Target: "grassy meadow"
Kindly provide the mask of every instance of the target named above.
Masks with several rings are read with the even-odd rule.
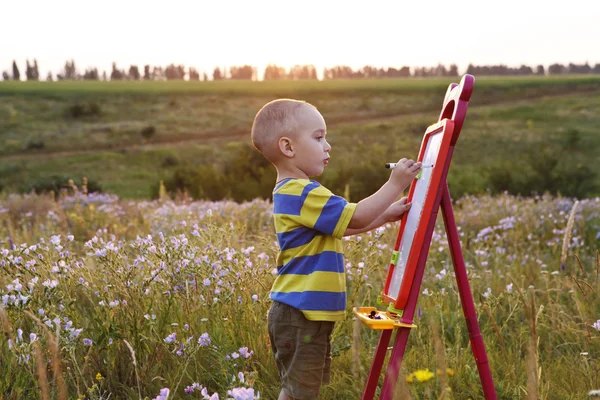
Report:
[[[8,192],[28,192],[47,183],[54,176],[79,180],[85,175],[104,190],[124,198],[146,199],[156,197],[159,180],[169,181],[191,169],[209,167],[211,173],[199,173],[202,179],[184,179],[183,187],[200,186],[202,197],[211,199],[230,198],[238,201],[269,197],[274,175],[271,167],[257,160],[251,174],[241,167],[234,169],[232,165],[247,163],[253,152],[248,148],[250,127],[256,111],[266,102],[279,97],[301,98],[315,104],[327,120],[333,158],[321,181],[336,190],[343,190],[348,182],[352,198],[363,198],[388,177],[381,161],[417,156],[423,132],[427,126],[437,121],[444,93],[451,79],[406,79],[303,82],[72,82],[0,83],[0,186]],[[454,198],[487,191],[529,194],[531,189],[541,194],[546,191],[580,197],[600,195],[599,157],[600,140],[596,130],[600,120],[600,76],[538,78],[477,78],[466,122],[455,155],[449,181]],[[220,193],[210,188],[233,186],[236,179],[251,182],[255,190]],[[182,189],[181,184],[173,183],[168,189]]]
[[[277,251],[269,201],[257,200],[245,203],[178,200],[147,201],[121,200],[112,195],[66,196],[57,201],[47,196],[11,195],[0,201],[0,319],[3,339],[0,343],[0,390],[3,399],[48,398],[154,398],[162,388],[170,388],[171,398],[218,398],[251,399],[259,392],[262,399],[277,398],[278,380],[266,330],[266,319]],[[589,390],[600,388],[598,371],[600,357],[599,282],[600,198],[584,200],[546,196],[524,198],[507,195],[463,196],[454,207],[480,324],[499,398],[584,399]],[[441,217],[433,237],[415,323],[418,327],[410,335],[399,386],[399,399],[481,399],[482,393],[454,278]],[[360,399],[379,334],[352,320],[352,305],[377,305],[398,225],[389,223],[378,230],[344,239],[347,266],[348,316],[334,331],[332,384],[323,389],[321,399]]]
[[[0,82],[0,399],[151,399],[167,388],[174,399],[255,399],[276,399],[280,386],[265,327],[277,252],[269,196],[274,180],[273,170],[248,147],[250,125],[256,112],[265,102],[280,97],[300,98],[315,104],[327,120],[332,159],[320,182],[355,201],[375,191],[388,177],[382,163],[417,155],[426,126],[436,122],[449,79],[396,79],[311,82]],[[466,121],[453,157],[449,180],[461,243],[496,389],[500,399],[583,399],[600,386],[600,154],[600,76],[569,76],[546,78],[477,78]],[[416,316],[397,387],[397,399],[479,399],[483,397],[456,286],[441,216],[433,237]],[[344,239],[347,277],[347,318],[334,329],[332,383],[322,389],[321,400],[360,399],[379,335],[351,318],[353,305],[377,306],[399,225],[388,224],[376,230]],[[48,194],[31,193],[32,188],[86,177],[106,193],[84,194],[77,190]],[[169,189],[186,189],[166,194],[158,190],[161,179]]]

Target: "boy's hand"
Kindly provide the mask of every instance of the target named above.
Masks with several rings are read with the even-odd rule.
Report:
[[[420,170],[422,163],[420,162],[416,162],[411,159],[402,158],[397,164],[395,168],[393,169],[390,177],[390,181],[400,185],[402,191],[404,191],[406,187],[408,187],[412,181],[416,176]]]
[[[385,211],[384,216],[386,222],[392,222],[399,221],[404,213],[408,211],[411,207],[411,203],[406,203],[408,197],[403,197],[398,201],[394,203]]]

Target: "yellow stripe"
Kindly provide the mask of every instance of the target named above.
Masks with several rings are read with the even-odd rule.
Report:
[[[274,221],[276,233],[282,233],[291,231],[298,228],[303,227],[299,222],[299,216],[292,216],[284,214],[274,214]]]
[[[305,316],[308,320],[317,321],[341,321],[345,320],[345,311],[313,311],[301,310]]]
[[[309,192],[304,202],[301,212],[301,220],[308,226],[312,228],[314,227],[325,205],[332,195],[331,192],[322,186],[318,186]]]
[[[336,238],[341,239],[343,236],[349,224],[356,209],[357,203],[348,203],[345,207],[335,228],[332,236]]]
[[[278,194],[282,194],[295,195],[300,196],[307,185],[311,183],[311,181],[307,179],[292,179],[287,182],[274,193]]]
[[[288,274],[279,275],[274,282],[272,290],[274,292],[282,292],[286,293],[291,292],[317,291],[334,292],[338,293],[346,291],[345,278],[343,273],[317,271],[308,275]]]
[[[299,257],[316,255],[326,251],[333,251],[343,254],[343,245],[341,241],[325,235],[315,236],[308,244],[285,250],[280,252],[277,259],[277,266],[279,267],[285,265],[293,259]]]

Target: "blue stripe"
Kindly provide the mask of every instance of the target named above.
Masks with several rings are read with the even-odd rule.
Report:
[[[287,232],[278,233],[277,236],[281,251],[282,250],[298,247],[306,244],[313,240],[317,235],[321,235],[321,233],[313,229],[305,227],[301,227]]]
[[[307,275],[315,271],[334,272],[340,273],[344,272],[344,259],[342,254],[332,251],[325,251],[320,254],[298,257],[291,259],[286,265],[278,267],[278,274],[292,274]]]
[[[301,310],[310,311],[340,311],[345,310],[346,304],[346,292],[341,292],[304,291],[306,292],[290,292],[286,293],[282,292],[271,292],[271,299],[284,303]]]
[[[276,191],[287,182],[293,178],[286,178],[277,184],[276,185],[273,191],[274,192]]]
[[[321,213],[314,227],[315,229],[328,235],[332,235],[339,221],[347,202],[344,198],[337,196],[331,196],[323,208]]]
[[[273,194],[274,214],[280,214],[295,215],[299,216],[301,211],[304,200],[305,199],[300,196],[288,194]]]

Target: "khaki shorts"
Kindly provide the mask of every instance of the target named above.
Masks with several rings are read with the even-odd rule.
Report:
[[[303,313],[297,309],[282,303],[274,301],[268,315],[268,330],[272,348],[284,391],[293,398],[300,400],[317,399],[322,384],[328,384],[330,380],[331,352],[331,339],[334,325],[333,321],[311,321],[305,318]]]

